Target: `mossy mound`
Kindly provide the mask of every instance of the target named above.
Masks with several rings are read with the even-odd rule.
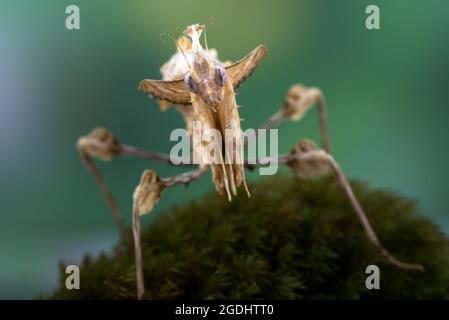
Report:
[[[253,196],[248,200],[243,192],[231,203],[213,194],[159,216],[154,223],[142,232],[144,272],[147,299],[364,299],[368,298],[395,299],[449,299],[449,241],[431,222],[419,215],[414,202],[389,192],[369,190],[363,183],[352,182],[355,192],[385,247],[398,258],[406,262],[422,263],[427,270],[423,273],[400,270],[384,263],[374,247],[367,239],[357,218],[344,194],[333,178],[304,181],[291,177],[281,176],[267,179],[251,187]],[[131,236],[127,248],[110,256],[86,257],[81,267],[81,290],[65,290],[64,281],[66,276],[61,268],[60,288],[46,298],[61,299],[135,299],[134,249]],[[365,267],[373,263],[380,267],[380,290],[367,290],[365,286]]]

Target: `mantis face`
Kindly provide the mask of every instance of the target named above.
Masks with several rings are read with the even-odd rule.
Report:
[[[194,100],[200,100],[203,104],[214,108],[220,104],[223,101],[225,92],[225,82],[229,80],[225,69],[218,61],[211,59],[204,51],[194,54],[192,70],[185,75],[184,82],[187,90],[197,99]]]

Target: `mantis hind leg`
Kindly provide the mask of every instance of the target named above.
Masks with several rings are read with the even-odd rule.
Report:
[[[88,170],[94,178],[97,185],[105,201],[112,211],[113,215],[119,231],[119,244],[123,244],[125,242],[127,234],[121,211],[118,204],[108,186],[105,180],[95,165],[95,164],[82,144],[78,143],[78,148],[80,155],[82,161]]]
[[[330,172],[334,173],[341,187],[345,193],[363,228],[369,240],[377,249],[385,261],[392,265],[402,269],[418,271],[424,271],[424,267],[419,264],[406,263],[399,260],[389,253],[387,249],[382,245],[367,216],[364,210],[353,191],[352,187],[349,181],[334,158],[328,153],[321,149],[317,148],[311,140],[304,139],[299,142],[291,152],[287,163],[294,172],[298,178],[313,178]]]

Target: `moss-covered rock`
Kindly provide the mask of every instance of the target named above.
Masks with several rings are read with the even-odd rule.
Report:
[[[142,234],[146,299],[231,299],[256,298],[279,299],[358,299],[375,298],[392,299],[449,298],[449,241],[431,222],[419,215],[414,202],[389,192],[369,190],[363,183],[352,182],[355,191],[385,247],[400,260],[425,264],[426,272],[422,273],[400,270],[384,263],[374,247],[367,239],[356,216],[336,181],[331,178],[303,181],[290,177],[283,176],[270,178],[252,186],[253,197],[247,199],[243,192],[231,203],[213,194],[159,216]],[[66,299],[135,299],[134,251],[131,236],[126,249],[109,256],[86,257],[81,267],[81,290],[68,291],[64,285],[65,274],[61,268],[61,287],[47,298]],[[378,265],[381,271],[380,290],[367,290],[365,286],[365,268],[370,264]]]

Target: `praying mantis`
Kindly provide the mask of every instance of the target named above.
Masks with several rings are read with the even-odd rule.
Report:
[[[166,188],[189,183],[204,176],[210,167],[212,174],[212,180],[218,194],[226,196],[231,201],[241,184],[250,198],[250,193],[245,177],[245,168],[250,170],[267,162],[260,158],[254,163],[244,162],[241,150],[245,143],[239,135],[230,135],[224,130],[231,127],[240,129],[240,119],[234,90],[250,76],[267,53],[267,48],[261,44],[242,59],[234,63],[219,61],[215,50],[202,47],[200,40],[205,25],[193,24],[184,31],[185,36],[176,41],[178,50],[161,69],[163,80],[142,80],[137,88],[158,100],[162,111],[173,105],[184,117],[189,133],[193,131],[193,121],[199,121],[203,126],[203,130],[213,128],[218,130],[228,139],[234,142],[231,146],[221,144],[217,162],[209,162],[200,154],[201,163],[198,168],[169,178],[160,178],[153,170],[145,169],[133,195],[132,219],[136,266],[136,278],[137,298],[142,299],[145,293],[142,262],[140,234],[140,216],[151,211]],[[288,91],[280,110],[258,128],[265,129],[274,128],[286,120],[299,121],[313,106],[317,105],[322,149],[309,139],[301,139],[288,154],[279,155],[269,160],[289,166],[298,179],[306,179],[333,173],[337,179],[359,219],[368,238],[377,249],[386,262],[399,268],[407,270],[424,271],[424,267],[419,264],[401,262],[393,256],[384,248],[371,225],[347,178],[331,154],[331,146],[327,128],[326,104],[322,92],[317,88],[295,84]],[[105,181],[96,167],[92,158],[108,161],[120,155],[173,164],[169,155],[143,149],[121,143],[108,129],[96,128],[89,134],[80,138],[77,144],[81,158],[87,168],[94,177],[104,199],[112,211],[119,230],[119,243],[125,242],[127,233],[119,207]],[[203,149],[200,141],[200,153]],[[193,165],[181,164],[188,167]]]

